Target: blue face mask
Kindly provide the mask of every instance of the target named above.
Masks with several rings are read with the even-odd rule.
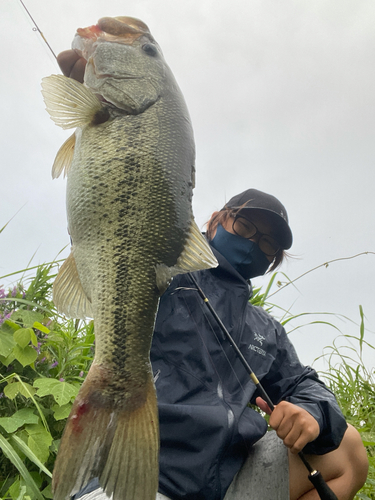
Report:
[[[220,224],[218,224],[216,234],[211,243],[212,246],[222,254],[244,279],[248,279],[263,275],[267,270],[270,264],[265,254],[260,249],[257,244],[250,240],[244,238],[235,234],[230,233],[223,228]]]

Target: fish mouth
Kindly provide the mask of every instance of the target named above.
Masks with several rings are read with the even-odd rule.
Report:
[[[77,35],[85,39],[90,39],[91,41],[95,41],[100,38],[106,41],[111,41],[119,43],[131,44],[143,36],[154,42],[154,40],[147,25],[140,20],[135,18],[123,16],[115,17],[114,18],[108,17],[100,18],[97,24],[86,28],[79,28],[77,31]]]
[[[156,43],[148,27],[145,23],[138,19],[132,17],[122,16],[117,17],[104,17],[100,19],[97,24],[84,28],[78,28],[72,44],[72,49],[76,51],[80,56],[88,60],[94,50],[93,46],[95,42],[102,41],[120,43],[128,45],[132,45],[136,41],[144,38],[146,42]]]

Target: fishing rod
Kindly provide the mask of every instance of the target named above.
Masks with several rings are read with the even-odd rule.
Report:
[[[272,413],[275,407],[269,396],[256,376],[232,337],[219,317],[206,296],[191,273],[187,273],[193,282],[199,294],[212,314],[215,320],[235,351],[261,396],[266,401]],[[327,484],[319,471],[313,468],[307,460],[303,452],[297,453],[307,469],[309,473],[308,478],[315,488],[320,496],[321,500],[338,500],[337,497]]]
[[[46,39],[44,35],[35,21],[27,8],[22,0],[19,0],[26,12],[30,18],[33,24],[34,24],[33,31],[37,31],[39,33],[51,52],[57,61],[57,57],[50,45]]]

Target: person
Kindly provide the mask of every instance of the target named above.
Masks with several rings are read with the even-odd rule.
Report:
[[[151,352],[151,359],[158,399],[161,447],[160,454],[160,477],[158,498],[176,500],[226,500],[283,498],[310,500],[319,498],[298,455],[303,450],[312,466],[320,470],[325,480],[340,500],[353,499],[366,480],[368,464],[366,452],[358,432],[346,423],[335,398],[312,368],[302,365],[283,327],[263,309],[252,305],[249,300],[252,294],[251,279],[277,268],[283,261],[293,239],[285,207],[273,196],[255,189],[249,189],[230,199],[219,212],[214,212],[207,225],[206,236],[219,263],[217,268],[192,273],[196,280],[275,405],[272,413],[252,382],[232,346],[224,336],[199,294],[190,274],[177,275],[160,299]],[[65,75],[83,81],[84,63],[72,50],[59,54],[59,63]],[[106,498],[95,481],[76,496],[81,499]],[[274,430],[267,433],[267,423],[261,414],[249,406],[249,402],[269,414],[269,426]],[[256,467],[259,461],[266,467],[264,471]]]

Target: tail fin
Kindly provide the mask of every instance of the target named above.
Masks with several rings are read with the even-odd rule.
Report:
[[[54,500],[66,500],[79,491],[94,477],[99,477],[99,483],[109,497],[113,494],[113,500],[155,500],[158,487],[158,453],[159,449],[158,420],[155,388],[151,377],[147,386],[145,403],[135,409],[115,409],[102,401],[92,381],[89,372],[88,378],[77,397],[66,426],[53,472],[53,480]]]

